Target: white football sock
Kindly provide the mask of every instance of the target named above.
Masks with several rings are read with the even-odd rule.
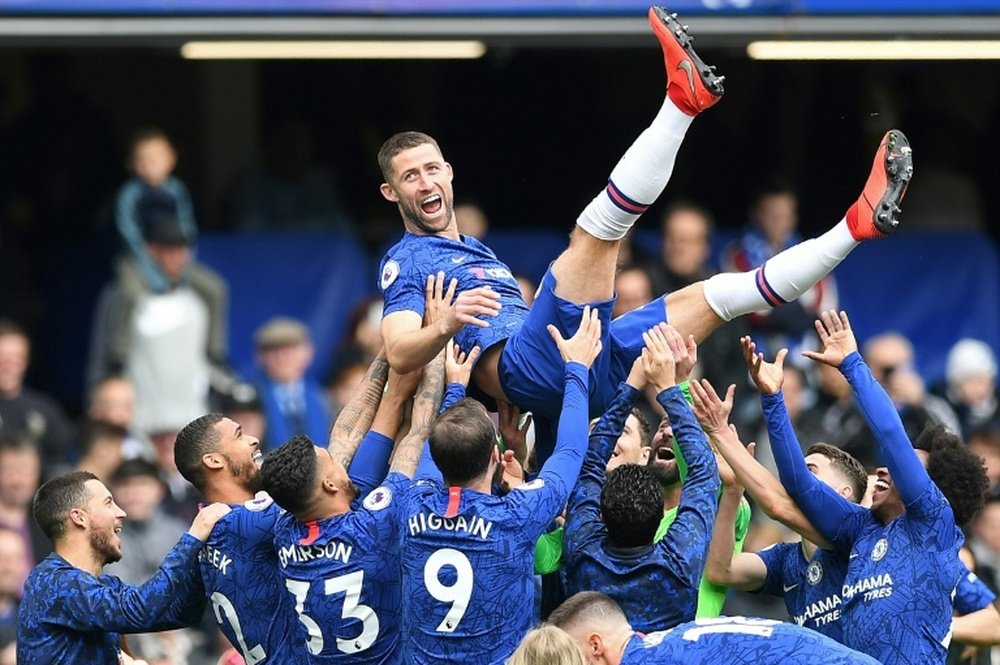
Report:
[[[859,243],[851,236],[846,219],[842,219],[837,225],[820,237],[804,241],[777,254],[758,269],[741,273],[720,273],[706,280],[704,287],[705,297],[713,311],[723,320],[728,321],[738,316],[775,307],[796,299],[824,277],[845,258]]]
[[[623,237],[642,213],[651,205],[663,190],[671,175],[679,148],[693,117],[683,113],[667,98],[649,128],[643,131],[622,157],[611,173],[606,189],[596,196],[578,217],[577,225],[592,236],[604,240],[617,240]]]

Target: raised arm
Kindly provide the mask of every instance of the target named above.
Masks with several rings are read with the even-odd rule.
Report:
[[[875,436],[883,462],[888,468],[905,506],[909,506],[922,496],[931,482],[930,477],[914,450],[891,398],[877,382],[858,352],[856,340],[845,312],[829,310],[821,314],[815,325],[824,349],[820,352],[806,352],[806,356],[839,369],[853,388],[858,405]]]
[[[767,569],[760,557],[754,554],[744,553],[734,553],[734,533],[736,516],[742,499],[743,491],[731,469],[724,471],[722,466],[724,462],[719,466],[723,481],[723,491],[714,525],[704,573],[707,580],[712,584],[749,591],[760,589],[766,580]]]
[[[430,362],[465,325],[488,327],[489,323],[477,316],[495,316],[500,310],[500,295],[487,287],[480,287],[462,292],[455,297],[457,281],[452,279],[447,290],[443,290],[444,272],[427,277],[425,289],[426,304],[423,312],[404,309],[390,312],[383,319],[381,328],[388,360],[392,367],[402,373],[412,371]]]
[[[444,389],[444,353],[440,353],[425,369],[423,378],[414,397],[414,403],[409,432],[395,447],[390,465],[390,472],[398,472],[410,477],[414,475],[419,463],[433,424],[438,413]]]
[[[328,449],[332,456],[342,463],[345,467],[350,467],[353,458],[362,440],[371,428],[381,401],[388,376],[389,365],[382,351],[370,365],[364,378],[338,416],[330,431]]]
[[[66,622],[67,627],[81,631],[101,630],[111,632],[143,632],[166,619],[177,598],[188,594],[190,586],[196,584],[200,576],[197,565],[197,557],[217,521],[231,510],[228,505],[215,503],[200,510],[189,530],[168,553],[157,572],[140,586],[127,585],[114,578],[116,584],[108,584],[105,580],[82,572],[71,577],[60,598],[61,609],[58,616]]]
[[[745,449],[735,430],[728,422],[728,416],[731,411],[735,392],[735,385],[729,387],[725,400],[721,399],[707,378],[689,383],[695,404],[694,409],[700,423],[715,444],[719,452],[732,469],[739,483],[770,518],[780,522],[815,544],[825,549],[832,549],[832,544],[824,538],[802,512],[776,477],[753,457],[751,445]]]

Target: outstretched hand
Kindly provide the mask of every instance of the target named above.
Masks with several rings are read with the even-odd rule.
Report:
[[[725,399],[720,398],[718,394],[707,378],[700,381],[692,381],[689,385],[694,403],[693,410],[702,428],[713,438],[726,432],[730,427],[728,419],[733,407],[736,385],[732,384],[728,387]]]
[[[476,317],[480,315],[496,316],[501,309],[500,294],[488,287],[479,287],[462,292],[456,297],[457,280],[452,278],[446,291],[444,287],[445,276],[442,271],[434,275],[429,275],[425,287],[425,303],[424,326],[435,325],[440,326],[440,333],[451,336],[457,334],[466,324],[484,328],[489,327],[489,322]]]
[[[480,352],[479,346],[474,346],[467,355],[454,340],[450,340],[445,351],[445,377],[446,383],[460,383],[468,388],[472,371]]]
[[[568,339],[563,338],[556,326],[549,324],[547,329],[554,340],[565,363],[577,362],[589,368],[602,350],[601,331],[601,323],[598,310],[584,306],[580,325],[576,333]]]
[[[751,377],[760,392],[764,394],[775,394],[780,391],[783,383],[783,363],[788,351],[784,348],[778,351],[773,363],[764,362],[763,353],[756,353],[756,346],[749,336],[745,336],[740,339],[743,349],[744,359]]]
[[[527,433],[532,423],[532,416],[529,412],[525,417],[522,425],[521,420],[521,411],[516,405],[499,399],[497,403],[498,413],[498,429],[508,453],[513,452],[518,463],[523,465],[528,457],[527,440]]]
[[[689,357],[688,352],[683,339],[674,327],[661,323],[643,333],[644,347],[641,354],[644,371],[648,380],[658,393],[677,384],[677,368],[679,364],[687,362]]]
[[[846,312],[832,310],[821,312],[820,319],[816,321],[815,325],[822,347],[821,352],[803,351],[804,356],[818,362],[826,364],[832,367],[838,368],[847,356],[858,350],[857,342],[851,327]]]

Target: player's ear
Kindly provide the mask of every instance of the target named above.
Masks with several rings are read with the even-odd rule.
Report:
[[[587,652],[589,657],[593,660],[602,660],[604,653],[604,646],[603,641],[600,635],[596,633],[590,633],[587,638]]]
[[[219,469],[225,467],[225,460],[222,455],[217,452],[210,452],[212,453],[207,453],[202,456],[202,461],[203,465],[211,469]]]
[[[651,447],[647,446],[642,446],[641,451],[641,460],[640,464],[644,465],[648,462],[651,451]]]
[[[392,187],[387,183],[382,183],[380,187],[380,191],[385,199],[391,202],[398,202],[399,198],[395,193]]]
[[[87,511],[81,508],[72,508],[69,513],[69,518],[72,524],[81,527],[86,528],[87,524]]]
[[[444,165],[449,181],[453,180],[453,170],[451,164],[447,162],[444,162]]]

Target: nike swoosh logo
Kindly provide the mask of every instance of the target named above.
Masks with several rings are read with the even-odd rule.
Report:
[[[463,262],[465,257],[460,256],[456,256],[451,259],[451,262],[455,264],[459,264],[459,263]]]
[[[786,593],[794,589],[798,586],[800,586],[798,584],[794,584],[794,585],[787,586],[783,585],[783,591]]]
[[[852,559],[856,558],[860,555],[855,553],[856,554],[853,554],[849,555],[849,560]]]
[[[697,90],[694,78],[694,72],[692,63],[688,60],[683,60],[677,65],[678,69],[682,69],[686,73],[691,91],[696,94]]]

